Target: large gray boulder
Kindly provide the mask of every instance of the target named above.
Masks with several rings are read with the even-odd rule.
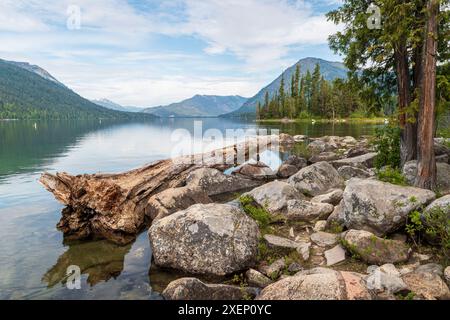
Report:
[[[435,197],[435,193],[431,191],[417,188],[400,186],[369,179],[365,180],[355,178],[348,181],[347,186],[344,192],[342,204],[342,216],[348,229],[360,229],[369,231],[379,236],[383,236],[397,230],[406,224],[407,217],[410,212],[430,203]]]
[[[245,269],[254,265],[258,253],[259,231],[257,223],[237,207],[225,204],[197,204],[185,210],[173,214],[157,221],[150,227],[149,234],[155,265],[181,270],[190,274],[201,274],[224,275]]]
[[[337,169],[343,166],[350,166],[364,169],[368,168],[372,168],[374,163],[375,158],[377,155],[377,153],[370,153],[351,158],[347,158],[338,160],[332,162],[332,165]]]
[[[260,300],[370,300],[371,296],[365,285],[364,277],[357,273],[331,270],[331,269],[318,268],[310,272],[301,272],[293,276],[285,278],[268,286],[262,290],[260,295],[255,299]]]
[[[212,201],[204,190],[197,187],[193,188],[189,186],[184,186],[186,187],[170,188],[165,190],[151,197],[148,202],[145,212],[146,216],[150,218],[150,220],[157,220],[181,210],[186,209],[191,206],[198,203],[205,203],[203,204],[211,203]]]
[[[292,176],[288,179],[288,183],[304,194],[315,196],[326,193],[330,189],[340,188],[344,185],[344,181],[333,166],[326,162],[319,162],[302,169],[296,174]]]
[[[370,264],[382,265],[388,263],[397,263],[406,262],[409,258],[411,250],[404,242],[396,240],[391,240],[380,238],[369,232],[361,230],[348,230],[343,237],[343,243],[348,250],[353,254],[357,256],[362,260]]]
[[[282,213],[286,211],[289,200],[299,200],[305,198],[298,190],[289,184],[285,182],[279,181],[274,181],[256,188],[244,194],[250,196],[261,206],[265,207],[271,214],[275,214]]]
[[[222,172],[216,169],[210,168],[201,168],[189,174],[186,180],[186,184],[191,188],[198,188],[204,191],[210,196],[218,195],[226,193],[230,193],[255,187],[262,183],[259,181],[245,178],[240,176],[226,175]]]
[[[207,284],[196,278],[181,278],[174,281],[170,282],[162,294],[165,299],[170,300],[242,300],[245,298],[254,297],[258,291],[257,289],[249,287],[249,288],[220,284]]]
[[[441,162],[436,162],[437,172],[437,188],[441,194],[445,195],[450,194],[450,164]],[[410,185],[414,185],[417,173],[417,161],[413,160],[406,163],[405,164],[402,171],[407,181]]]
[[[361,178],[363,179],[368,178],[374,175],[373,173],[367,170],[356,167],[350,166],[345,165],[338,168],[338,173],[346,180],[348,180],[352,178]]]

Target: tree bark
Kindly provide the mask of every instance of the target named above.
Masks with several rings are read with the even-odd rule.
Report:
[[[395,57],[397,80],[398,93],[399,117],[401,132],[400,148],[401,152],[401,165],[416,158],[417,151],[416,150],[416,125],[414,122],[414,117],[409,115],[410,110],[408,110],[411,103],[411,88],[409,71],[407,47],[405,38],[403,39],[396,45],[394,53]]]
[[[436,163],[434,149],[435,115],[436,109],[436,85],[437,35],[438,27],[437,18],[439,10],[439,0],[429,0],[427,4],[427,21],[425,30],[423,58],[422,66],[423,70],[422,75],[420,104],[418,134],[418,170],[415,185],[422,188],[433,189],[436,187]]]

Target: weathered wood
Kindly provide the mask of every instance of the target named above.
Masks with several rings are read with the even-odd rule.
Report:
[[[73,238],[80,239],[91,237],[105,238],[118,243],[129,243],[146,226],[145,213],[150,197],[167,189],[184,186],[188,175],[195,170],[202,167],[215,168],[222,170],[238,165],[237,160],[237,151],[245,155],[245,159],[249,160],[249,155],[258,145],[261,152],[278,141],[278,136],[267,136],[249,139],[246,142],[210,152],[193,156],[186,156],[170,159],[157,161],[141,168],[118,174],[86,174],[74,176],[64,172],[55,174],[43,173],[39,181],[58,201],[67,206],[63,211],[58,227],[63,231],[67,239]]]
[[[438,23],[437,20],[439,9],[439,1],[435,0],[429,0],[427,4],[427,21],[425,31],[425,42],[423,50],[423,61],[422,65],[423,69],[421,88],[420,111],[418,134],[418,167],[415,185],[420,188],[433,189],[436,187],[436,164],[434,148],[435,119],[436,107],[436,72]]]

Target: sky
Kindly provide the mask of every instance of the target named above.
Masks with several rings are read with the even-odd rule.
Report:
[[[252,96],[279,75],[282,71],[302,58],[315,57],[333,61],[342,61],[328,48],[327,37],[341,28],[327,21],[325,13],[337,7],[341,0],[60,0],[0,0],[0,58],[5,60],[24,61],[44,68],[60,81],[84,97],[90,99],[108,99],[125,106],[148,107],[167,104],[188,98],[196,94]]]

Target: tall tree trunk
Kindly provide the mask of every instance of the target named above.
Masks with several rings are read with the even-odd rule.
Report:
[[[414,118],[409,115],[410,110],[408,110],[411,103],[411,90],[407,51],[406,40],[402,39],[397,44],[395,48],[395,58],[397,79],[398,95],[398,100],[400,117],[401,139],[400,143],[401,151],[401,165],[410,160],[414,160],[417,154],[416,147],[416,126],[414,122]]]
[[[436,163],[434,149],[435,118],[436,88],[437,34],[438,28],[437,18],[439,10],[439,0],[429,0],[427,4],[427,19],[425,31],[422,69],[423,67],[422,78],[419,116],[418,137],[418,168],[415,186],[428,189],[434,189],[436,185]]]

